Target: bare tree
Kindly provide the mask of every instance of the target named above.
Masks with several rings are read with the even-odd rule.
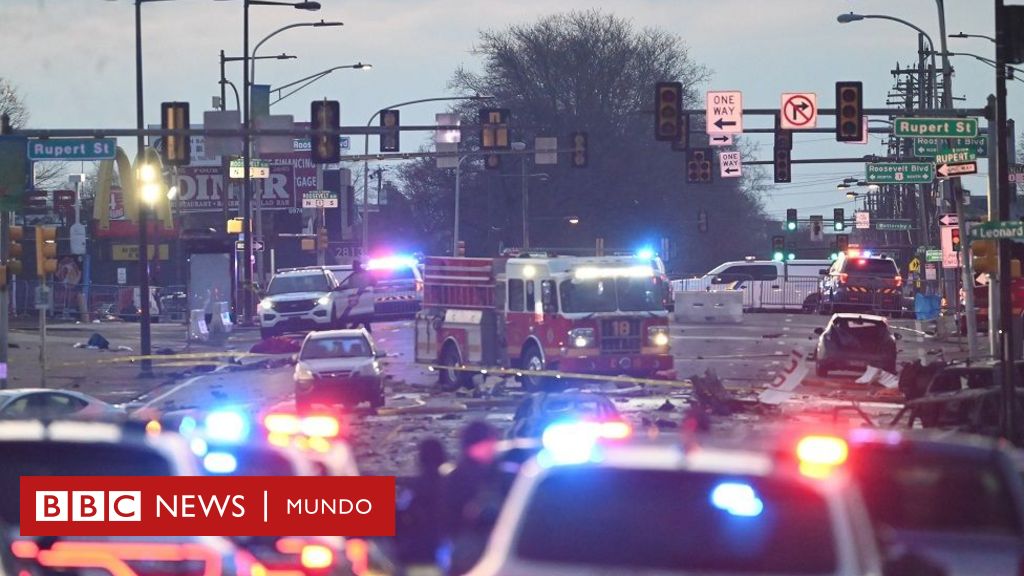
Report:
[[[25,128],[28,124],[30,113],[24,100],[18,92],[17,88],[7,79],[0,76],[0,114],[8,114],[13,129]],[[41,163],[35,167],[35,187],[39,189],[48,189],[61,186],[67,183],[63,180],[67,171],[67,163],[59,161]]]

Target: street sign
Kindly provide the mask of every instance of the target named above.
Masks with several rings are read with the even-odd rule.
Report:
[[[780,117],[780,127],[784,129],[804,129],[816,127],[817,116],[816,93],[783,93],[781,98]]]
[[[116,150],[116,138],[68,138],[39,140],[29,140],[27,152],[29,161],[73,160],[86,161],[114,159]]]
[[[908,220],[876,220],[874,223],[874,229],[881,231],[908,231],[912,229],[912,222]]]
[[[957,214],[953,213],[948,213],[942,215],[939,219],[940,225],[945,226],[954,227],[959,225],[959,220]]]
[[[263,241],[259,240],[252,240],[252,248],[254,252],[260,252],[265,249],[265,245]],[[245,250],[245,244],[244,240],[239,240],[235,242],[235,250],[241,252]]]
[[[303,208],[337,208],[339,204],[337,196],[333,192],[317,191],[312,192],[307,192],[303,194],[302,205]]]
[[[968,236],[970,240],[1024,239],[1024,222],[1020,221],[992,221],[980,223],[970,223],[968,230]]]
[[[38,310],[45,310],[52,307],[52,296],[53,296],[51,288],[44,286],[37,286],[35,289],[35,308]]]
[[[973,162],[977,160],[977,155],[974,150],[963,148],[965,149],[945,149],[936,154],[935,159],[935,164],[955,164]]]
[[[1018,183],[1016,184],[1024,183],[1024,165],[1015,165],[1009,165],[1009,179],[1010,183]]]
[[[870,213],[866,211],[859,211],[855,213],[855,229],[870,229]]]
[[[938,178],[942,178],[953,177],[977,173],[977,163],[973,161],[969,162],[961,163],[948,163],[939,164],[936,168],[936,173]]]
[[[715,147],[726,146],[730,146],[734,144],[733,135],[731,134],[727,134],[709,133],[709,145]]]
[[[535,152],[534,164],[539,165],[557,165],[558,161],[558,153],[557,155],[558,144],[557,137],[536,137],[534,146]]]
[[[938,249],[928,249],[925,254],[926,262],[942,262],[942,251]]]
[[[919,272],[921,264],[920,260],[916,257],[911,259],[908,265],[908,271],[914,273]]]
[[[719,153],[720,176],[723,178],[737,178],[742,176],[742,168],[741,153],[738,151],[723,151]]]
[[[896,137],[918,138],[927,137],[931,138],[940,137],[976,137],[978,132],[978,123],[977,118],[895,118],[893,133]]]
[[[720,133],[726,133],[733,134],[742,133],[742,93],[738,91],[707,91],[706,96],[706,130],[707,134]]]
[[[974,138],[955,138],[951,139],[941,138],[916,138],[913,140],[914,150],[914,156],[919,157],[933,157],[944,152],[950,148],[949,143],[952,143],[952,149],[957,150],[967,149],[973,151],[977,157],[987,157],[987,137],[976,137]]]
[[[935,164],[923,162],[904,162],[902,163],[872,163],[866,164],[866,182],[876,184],[900,184],[931,183],[935,177]]]
[[[264,179],[269,178],[270,170],[269,164],[266,160],[250,159],[250,178],[259,179]],[[231,161],[229,169],[229,177],[233,179],[240,179],[244,178],[244,161],[240,159]]]

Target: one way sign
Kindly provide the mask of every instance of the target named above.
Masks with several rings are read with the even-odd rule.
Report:
[[[719,156],[720,174],[721,178],[737,178],[742,176],[742,169],[741,156],[739,151],[730,151],[726,152],[722,151]]]
[[[735,134],[742,133],[742,118],[743,114],[742,103],[742,93],[738,91],[707,91],[706,96],[706,133],[711,134]]]

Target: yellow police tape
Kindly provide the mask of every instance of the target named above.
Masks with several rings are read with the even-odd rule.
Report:
[[[674,380],[591,374],[583,373],[570,373],[558,371],[546,370],[536,371],[506,368],[454,366],[424,363],[419,365],[425,367],[431,371],[451,370],[469,372],[476,374],[520,377],[525,376],[534,376],[544,378],[553,378],[557,380],[583,380],[638,384],[657,385],[688,388],[693,386],[692,381],[688,379],[682,380]]]
[[[146,360],[150,360],[152,364],[174,365],[216,364],[218,359],[229,358],[264,357],[269,358],[281,355],[274,355],[245,352],[205,352],[203,353],[169,354],[160,354],[121,356],[84,361],[68,362],[53,365],[56,367],[65,367],[102,364],[132,364]],[[226,365],[239,365],[233,362],[219,362]]]

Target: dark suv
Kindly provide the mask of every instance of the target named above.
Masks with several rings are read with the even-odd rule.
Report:
[[[828,314],[843,311],[859,311],[896,314],[902,311],[902,301],[901,292],[903,281],[895,262],[891,258],[880,257],[848,256],[842,253],[826,272],[821,284],[821,295],[818,307],[819,313]]]

